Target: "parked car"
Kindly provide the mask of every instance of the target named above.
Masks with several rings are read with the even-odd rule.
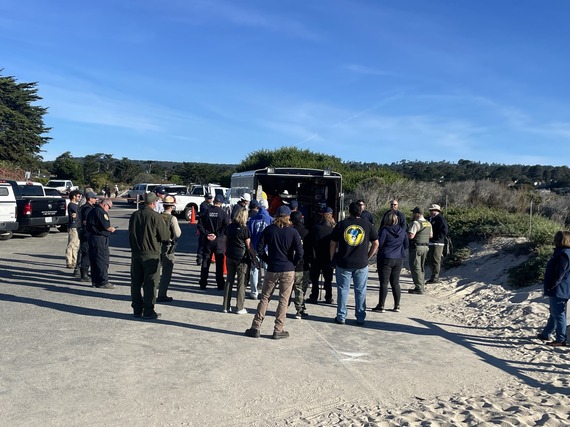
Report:
[[[157,187],[164,184],[139,183],[135,185],[135,186],[128,190],[127,203],[136,203],[137,199],[141,199],[147,193],[151,192]]]

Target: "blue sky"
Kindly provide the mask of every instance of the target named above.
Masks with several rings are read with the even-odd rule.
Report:
[[[570,156],[570,25],[570,2],[563,0],[538,1],[518,0],[397,0],[272,1],[268,0],[131,0],[115,1],[22,0],[0,3],[0,69],[23,82],[38,81],[42,106],[50,108],[45,120],[53,140],[44,146],[44,159],[51,160],[68,150],[76,157],[99,152],[132,159],[222,163],[238,163],[253,151],[291,146],[336,156],[345,161],[388,163],[409,160],[458,162],[459,158],[490,163],[564,165]]]

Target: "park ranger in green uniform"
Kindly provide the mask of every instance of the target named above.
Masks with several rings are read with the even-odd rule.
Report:
[[[135,317],[141,317],[145,319],[156,319],[161,315],[155,312],[154,306],[160,275],[160,260],[162,244],[170,239],[170,232],[165,222],[160,214],[154,211],[158,198],[155,193],[146,193],[144,203],[144,207],[134,212],[129,221],[129,241],[131,249],[131,288],[132,306]],[[141,294],[141,287],[145,295]]]

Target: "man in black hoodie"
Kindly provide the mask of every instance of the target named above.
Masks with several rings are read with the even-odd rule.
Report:
[[[259,338],[260,330],[271,297],[276,288],[279,287],[279,302],[276,312],[273,339],[287,338],[289,334],[284,328],[284,324],[288,302],[290,298],[294,280],[294,271],[304,255],[301,239],[299,233],[291,227],[290,215],[292,211],[286,206],[280,206],[277,210],[273,223],[265,228],[257,245],[256,251],[262,260],[268,264],[261,296],[251,327],[244,332],[248,337]]]

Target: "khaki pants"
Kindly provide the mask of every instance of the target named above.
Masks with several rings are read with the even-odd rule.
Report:
[[[78,229],[76,228],[68,228],[68,242],[66,250],[66,263],[67,267],[75,267],[77,263],[77,257],[79,248],[79,244]]]
[[[263,322],[270,298],[278,285],[279,287],[279,301],[275,316],[275,321],[274,332],[279,332],[283,331],[288,303],[292,291],[294,279],[295,271],[285,272],[274,272],[266,271],[261,297],[252,324],[252,329],[260,329]]]

